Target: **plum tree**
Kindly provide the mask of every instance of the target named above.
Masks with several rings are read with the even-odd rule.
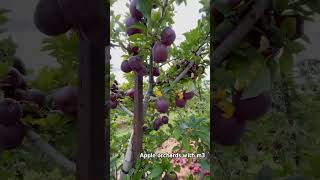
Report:
[[[143,14],[137,9],[137,1],[139,0],[131,0],[131,2],[129,6],[129,8],[131,16],[139,20],[143,18]]]
[[[0,125],[0,150],[8,150],[16,148],[20,145],[21,145],[25,135],[25,131],[24,127],[21,123],[17,123],[17,124],[10,126],[5,126],[1,124]]]
[[[153,76],[157,76],[155,77],[160,76],[160,69],[157,67],[153,67],[153,68],[152,72]]]
[[[128,73],[132,71],[132,69],[128,61],[126,60],[121,63],[121,67],[120,67],[123,72]]]
[[[78,91],[76,87],[70,86],[64,86],[56,91],[53,95],[53,100],[55,108],[56,108],[64,112],[64,113],[76,115],[78,111]]]
[[[256,120],[262,116],[268,111],[271,106],[271,93],[269,92],[265,92],[255,97],[246,99],[241,99],[241,92],[236,92],[233,97],[233,103],[235,106],[235,117],[240,120],[244,121],[245,120]]]
[[[156,42],[153,47],[152,52],[153,60],[157,63],[162,63],[166,61],[168,57],[168,50],[167,46],[163,44],[160,42]]]
[[[182,97],[181,98],[178,94],[175,99],[175,103],[177,107],[181,108],[185,107],[187,100]]]
[[[5,125],[13,125],[20,121],[20,120],[22,117],[23,113],[21,105],[16,101],[14,99],[6,98],[0,101],[0,124]]]
[[[164,180],[178,180],[178,176],[175,172],[171,171],[172,172],[166,172],[163,178],[161,179]]]
[[[156,131],[160,129],[160,128],[163,124],[161,119],[160,118],[156,118],[153,123],[153,127],[155,131],[156,129]]]
[[[72,26],[64,19],[63,14],[61,8],[60,8],[57,0],[40,0],[37,5],[35,10],[34,17],[34,23],[37,28],[43,33],[50,36],[54,36],[65,33],[69,30],[70,30]]]
[[[137,19],[133,17],[128,17],[125,24],[127,35],[130,36],[136,34],[140,34],[141,32],[141,30],[136,28],[130,27],[133,25],[140,22]]]
[[[167,99],[164,97],[160,97],[156,102],[155,106],[158,112],[163,113],[169,112],[168,111],[169,107],[169,103]]]
[[[167,46],[169,46],[175,41],[176,37],[175,31],[170,27],[167,27],[162,31],[161,36],[161,43]]]
[[[214,137],[213,142],[223,145],[229,146],[231,145],[235,145],[240,143],[240,139],[245,129],[245,123],[244,121],[240,121],[234,117],[228,118],[223,117],[222,115],[222,111],[217,107],[213,107],[213,112],[211,124],[213,136]]]

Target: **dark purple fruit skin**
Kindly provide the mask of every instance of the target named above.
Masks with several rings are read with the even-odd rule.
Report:
[[[133,99],[134,97],[135,90],[133,89],[129,89],[128,91],[127,89],[126,95]]]
[[[25,134],[25,130],[23,125],[20,123],[18,123],[12,126],[5,126],[1,124],[0,125],[0,151],[3,150],[8,150],[16,148],[20,145],[22,144]]]
[[[240,121],[237,119],[233,117],[228,119],[223,118],[221,110],[216,107],[214,107],[213,112],[213,114],[211,123],[213,136],[213,142],[218,144],[227,146],[238,145],[240,142],[241,137],[243,134],[245,130],[245,123],[244,121]]]
[[[57,109],[61,110],[62,111],[65,113],[72,114],[76,114],[78,111],[78,90],[76,87],[70,86],[65,86],[57,91],[53,96],[54,103]]]
[[[71,29],[71,24],[67,23],[63,16],[62,11],[58,4],[57,0],[40,0],[37,5],[35,10],[34,17],[34,23],[38,30],[45,34],[49,36],[54,36],[65,33],[70,29]]]
[[[26,67],[24,63],[20,58],[16,57],[14,57],[13,63],[12,67],[16,68],[21,74],[25,75],[26,73]]]
[[[128,49],[129,54],[136,55],[140,54],[139,53],[139,49],[140,50],[138,46],[131,47],[129,44]]]
[[[169,107],[169,103],[167,99],[163,98],[161,98],[157,100],[156,103],[156,107],[157,111],[161,113],[165,113],[168,112]]]
[[[21,105],[16,101],[13,99],[6,98],[0,101],[0,124],[8,126],[11,125],[13,125],[20,121],[21,117],[22,119],[23,111]]]
[[[240,91],[233,96],[233,103],[235,106],[235,117],[238,119],[243,121],[248,120],[256,120],[263,116],[266,112],[267,113],[271,106],[271,94],[270,92],[266,92],[259,95],[257,97],[246,99],[241,100],[241,95]]]
[[[176,95],[175,103],[177,107],[181,108],[185,107],[187,101],[185,99],[181,99],[177,96]]]
[[[126,73],[128,73],[132,71],[132,70],[131,66],[130,66],[128,61],[123,61],[121,64],[121,70]]]
[[[153,76],[157,76],[156,77],[160,76],[160,69],[157,67],[153,67],[153,71],[152,72]]]
[[[169,174],[166,172],[164,178],[163,176],[163,180],[178,180],[178,177],[176,173],[174,172],[173,172]]]
[[[156,120],[155,118],[153,125],[155,131],[156,129],[156,131],[160,129],[160,128],[163,124],[161,120],[162,119],[157,118]]]
[[[133,71],[138,72],[143,71],[145,67],[140,57],[138,56],[133,56],[129,58],[128,62],[130,66]]]
[[[195,92],[191,91],[189,92],[183,92],[183,96],[185,100],[189,100],[193,98],[195,94],[193,93]]]
[[[175,31],[170,27],[167,27],[162,31],[161,36],[161,43],[167,46],[169,46],[175,41],[176,37]]]
[[[156,63],[162,63],[166,61],[168,57],[168,50],[167,46],[163,44],[160,42],[156,42],[153,47],[152,51],[153,59]]]
[[[141,30],[139,29],[129,27],[139,22],[140,21],[132,17],[129,17],[126,21],[126,31],[129,37],[130,36],[136,34],[140,34],[141,32]]]
[[[130,13],[132,17],[136,17],[135,18],[140,20],[141,19],[143,18],[143,14],[137,9],[137,0],[131,0],[131,2],[129,6]]]
[[[116,101],[118,97],[116,93],[115,95],[114,93],[110,95],[110,100],[112,101]]]
[[[10,85],[13,89],[16,89],[22,86],[23,84],[24,78],[22,74],[15,68],[11,67],[8,72],[6,79],[4,80],[5,82],[6,83]]]
[[[161,119],[163,124],[168,124],[169,120],[170,119],[166,116],[162,116],[162,118]]]
[[[117,108],[118,104],[118,101],[116,101],[110,100],[109,103],[110,103],[110,107],[113,109]]]

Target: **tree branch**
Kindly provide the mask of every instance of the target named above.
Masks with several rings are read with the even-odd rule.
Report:
[[[191,61],[188,65],[177,77],[174,82],[177,83],[183,78],[192,67],[193,66],[195,62],[193,61]],[[196,56],[200,56],[200,55],[203,50],[203,45],[207,44],[206,43],[206,41],[205,42],[201,44],[198,48],[195,53]],[[207,36],[206,40],[208,37],[208,34]]]
[[[133,117],[134,115],[134,113],[132,112],[123,105],[120,103],[119,103],[118,107],[128,114],[128,115]]]
[[[41,136],[36,133],[29,127],[27,127],[26,130],[26,136],[29,141],[43,153],[47,155],[49,157],[58,165],[62,167],[67,171],[70,173],[75,174],[76,172],[76,167],[75,163],[69,160],[41,138]]]
[[[221,65],[225,58],[240,42],[254,25],[259,18],[263,15],[265,10],[268,8],[271,3],[271,0],[258,0],[254,5],[252,8],[241,21],[237,27],[231,33],[214,51],[211,56],[211,59],[213,66],[212,65],[213,70],[217,67]]]

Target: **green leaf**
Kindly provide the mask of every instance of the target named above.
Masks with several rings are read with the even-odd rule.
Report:
[[[182,145],[185,150],[190,151],[191,151],[191,147],[187,138],[183,137],[185,138],[182,138]]]
[[[147,177],[151,179],[153,178],[156,178],[160,176],[161,176],[162,172],[163,174],[163,169],[159,166],[155,166],[157,167],[153,168],[149,176]]]
[[[271,177],[273,176],[272,174],[272,170],[269,166],[265,165],[260,169],[260,170],[257,175],[256,180],[270,180],[274,179]]]
[[[143,33],[147,32],[147,27],[142,23],[136,23],[132,25],[131,24],[130,28],[133,28],[141,30]]]
[[[287,49],[289,53],[296,54],[304,50],[306,48],[303,46],[304,45],[296,41],[292,41],[287,43],[286,44],[286,49]]]
[[[178,128],[176,128],[173,132],[174,137],[177,139],[179,139],[181,137],[182,133],[182,131]]]
[[[279,60],[280,68],[280,72],[283,74],[291,74],[293,69],[293,55],[287,51],[284,51]]]
[[[289,37],[294,37],[296,35],[297,31],[297,21],[296,17],[286,17],[284,21],[281,23],[280,28],[281,31],[286,37],[291,38]]]
[[[146,16],[147,20],[150,20],[150,17],[152,9],[152,1],[150,0],[138,0],[137,4],[137,8],[144,16],[145,18]]]
[[[260,94],[271,89],[271,75],[270,70],[266,67],[264,67],[259,73],[258,71],[257,77],[252,80],[247,88],[246,87],[243,93],[242,98],[242,99],[246,99],[258,96]]]

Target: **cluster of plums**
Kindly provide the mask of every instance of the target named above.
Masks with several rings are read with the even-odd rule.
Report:
[[[138,54],[139,54],[139,47],[135,46],[133,47],[129,44],[127,48],[128,52],[131,56],[128,60],[123,61],[121,65],[121,70],[126,73],[128,73],[132,71],[136,72],[137,74],[141,76],[145,75],[147,71],[142,59],[141,58]],[[143,21],[143,14],[137,8],[137,0],[132,0],[130,3],[129,8],[131,16],[127,18],[125,24],[127,36],[131,36],[135,34],[139,34],[142,33],[140,29],[132,27],[134,25],[138,23],[142,23]]]
[[[7,150],[15,148],[19,146],[22,142],[25,135],[25,130],[23,125],[21,121],[23,114],[22,108],[19,102],[9,98],[5,98],[0,101],[0,151],[3,150]]]
[[[185,107],[186,104],[188,100],[192,99],[194,96],[194,92],[192,91],[188,92],[184,91],[183,92],[177,95],[176,94],[175,103],[176,107],[182,108]],[[155,104],[155,107],[158,112],[163,113],[167,113],[169,109],[169,102],[167,98],[162,96],[160,97],[159,97]]]
[[[150,73],[154,76],[160,76],[160,69],[156,66],[152,68],[151,72],[148,72],[142,58],[138,55],[139,53],[139,47],[130,47],[130,43],[127,49],[131,57],[127,60],[123,61],[121,65],[121,70],[126,73],[133,71],[137,73],[138,75],[143,76]],[[168,57],[168,48],[174,41],[176,37],[174,30],[167,26],[161,33],[161,39],[154,44],[152,50],[152,55],[154,62],[158,63],[162,63],[166,61]],[[137,8],[137,0],[132,0],[129,7],[131,16],[126,19],[126,32],[129,37],[133,35],[142,33],[140,29],[133,27],[136,23],[143,23],[143,15]]]
[[[163,117],[156,118],[153,123],[153,129],[157,131],[158,131],[162,125],[167,124],[168,124],[169,120],[170,119],[166,116],[161,116]]]
[[[242,99],[240,92],[235,92],[233,96],[232,102],[234,107],[235,107],[235,111],[232,117],[228,118],[223,117],[223,111],[219,106],[214,105],[213,109],[212,122],[211,127],[212,125],[213,141],[216,143],[223,145],[236,145],[240,143],[241,136],[242,136],[245,130],[247,120],[248,121],[253,121],[258,119],[268,112],[268,111],[271,106],[271,92],[266,92],[262,93],[258,96],[246,99]]]
[[[119,90],[119,84],[117,80],[114,80],[111,88],[111,91],[109,103],[111,108],[113,109],[117,108],[118,105],[121,99],[123,99],[123,98],[125,94],[123,91]]]
[[[26,71],[25,64],[18,58],[14,56],[12,66],[8,68],[8,73],[3,77],[1,77],[1,89],[4,93],[4,98],[0,102],[0,149],[14,149],[22,143],[25,133],[25,129],[21,119],[29,115],[35,118],[41,118],[38,113],[39,112],[46,109],[48,104],[48,96],[43,92],[41,90],[29,88],[25,79]],[[77,112],[78,102],[77,88],[69,86],[64,87],[59,89],[53,94],[52,99],[54,103],[54,109],[60,110],[67,114],[71,114],[76,116]]]

